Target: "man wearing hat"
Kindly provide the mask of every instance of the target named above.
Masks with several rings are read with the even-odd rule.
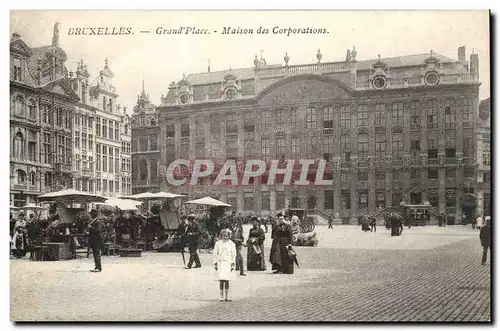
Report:
[[[482,265],[486,265],[487,255],[488,250],[490,247],[490,237],[491,233],[490,228],[490,224],[491,220],[489,216],[488,215],[485,219],[486,225],[480,229],[480,236],[481,246],[483,247],[482,258]]]
[[[187,240],[189,251],[190,256],[188,264],[185,269],[191,269],[194,262],[195,264],[195,268],[200,268],[201,264],[199,256],[197,252],[198,250],[200,231],[200,226],[196,219],[195,214],[190,214],[187,218],[188,222],[187,231],[186,229]]]
[[[101,252],[103,245],[103,240],[104,224],[98,216],[97,210],[92,209],[90,213],[91,217],[91,221],[88,225],[89,235],[89,243],[94,258],[95,268],[90,272],[102,272],[101,256]]]

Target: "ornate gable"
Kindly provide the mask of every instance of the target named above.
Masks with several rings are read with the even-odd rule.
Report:
[[[72,99],[75,101],[79,101],[79,96],[71,89],[70,80],[66,78],[62,78],[60,79],[42,86],[42,89],[58,94],[67,98]]]
[[[27,58],[31,56],[32,54],[31,50],[23,40],[19,38],[13,40],[10,44],[10,52],[13,53],[21,55]]]

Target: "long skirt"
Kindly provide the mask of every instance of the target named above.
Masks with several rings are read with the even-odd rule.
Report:
[[[266,270],[264,253],[264,249],[263,245],[250,245],[248,246],[247,257],[247,270],[250,271],[261,271]]]
[[[231,270],[231,263],[228,261],[218,261],[217,265],[216,278],[218,280],[225,280],[229,281],[235,279],[235,272]]]
[[[293,262],[290,258],[285,244],[280,244],[278,240],[273,240],[271,251],[270,261],[272,265],[272,270],[279,271],[286,274],[294,274],[294,267]]]

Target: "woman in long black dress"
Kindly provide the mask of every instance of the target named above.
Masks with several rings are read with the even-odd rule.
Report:
[[[292,241],[292,229],[290,225],[285,222],[283,215],[279,214],[278,224],[273,227],[272,232],[272,238],[273,240],[270,255],[270,261],[272,265],[272,270],[275,270],[274,274],[275,273],[293,274],[294,270],[293,262],[288,253],[288,248],[291,247]]]
[[[264,248],[263,244],[265,239],[265,235],[258,222],[257,217],[252,217],[252,221],[253,227],[250,231],[248,237],[247,243],[248,247],[247,252],[247,271],[261,271],[266,270],[264,254]]]

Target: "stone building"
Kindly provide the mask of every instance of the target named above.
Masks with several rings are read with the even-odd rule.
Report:
[[[160,191],[159,178],[159,166],[160,159],[159,136],[160,130],[157,111],[155,105],[151,103],[149,98],[144,89],[144,81],[142,91],[137,99],[137,103],[134,107],[131,122],[132,126],[132,193],[136,194],[148,191]]]
[[[117,103],[118,94],[113,83],[114,74],[110,68],[108,59],[105,59],[104,67],[93,81],[90,80],[90,75],[82,59],[79,63],[74,75],[70,73],[73,90],[81,97],[77,107],[74,118],[74,160],[73,164],[74,184],[75,189],[98,194],[109,197],[128,195],[130,190],[124,193],[123,189],[130,178],[130,166],[127,171],[122,171],[122,165],[128,166],[125,159],[130,158],[130,151],[122,157],[123,146],[130,142],[130,132],[125,133],[125,126],[128,125],[129,117]]]
[[[479,114],[477,132],[477,152],[476,157],[478,170],[477,173],[477,214],[491,215],[491,195],[490,191],[491,187],[491,110],[490,97],[480,102],[479,109]]]
[[[59,28],[56,22],[51,45],[32,48],[27,45],[17,33],[13,34],[10,43],[10,147],[10,204],[18,206],[36,202],[36,196],[48,192],[67,188],[72,186],[72,136],[73,126],[72,122],[75,106],[78,101],[78,96],[72,89],[65,65],[68,56],[59,46]]]
[[[466,62],[465,47],[459,47],[457,60],[433,52],[389,58],[358,61],[356,49],[348,50],[344,61],[323,62],[323,54],[318,50],[316,63],[292,65],[287,53],[284,58],[284,64],[268,65],[262,57],[255,56],[254,67],[192,74],[169,86],[168,93],[159,108],[161,160],[160,173],[163,177],[170,162],[180,158],[209,158],[223,162],[227,159],[323,159],[327,161],[326,178],[334,180],[331,186],[260,185],[266,182],[267,173],[249,185],[214,187],[210,178],[195,187],[170,187],[164,177],[159,181],[165,189],[192,195],[213,194],[235,206],[238,211],[276,211],[286,206],[306,208],[321,214],[336,214],[345,222],[352,222],[360,215],[393,205],[399,205],[401,201],[414,204],[429,202],[435,207],[435,212],[444,212],[452,217],[461,215],[461,199],[465,191],[472,192],[477,189],[476,134],[478,127],[479,99],[478,55],[473,53]],[[313,177],[318,168],[312,167],[308,170]]]

